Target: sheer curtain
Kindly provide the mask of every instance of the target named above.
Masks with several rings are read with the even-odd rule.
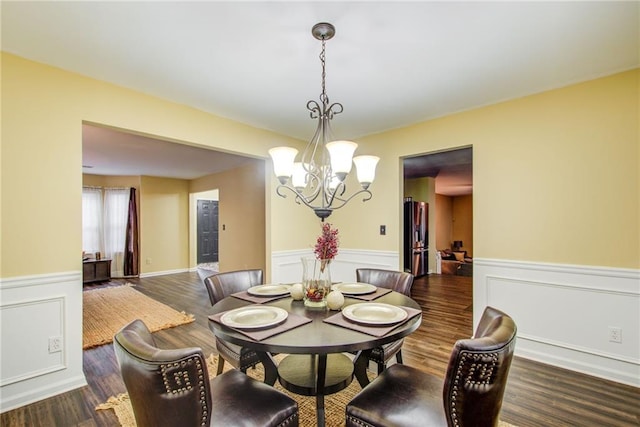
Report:
[[[91,187],[83,187],[82,218],[82,223],[83,231],[82,235],[83,241],[83,251],[89,253],[102,252],[104,247],[103,240],[103,192],[101,188]]]
[[[111,272],[113,277],[124,277],[124,263],[125,243],[128,217],[130,188],[105,188],[104,201],[104,251],[105,257],[111,259]]]

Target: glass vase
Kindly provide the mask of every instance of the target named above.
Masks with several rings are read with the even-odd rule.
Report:
[[[304,305],[308,307],[323,308],[327,306],[326,298],[331,289],[330,264],[330,260],[324,259],[318,259],[310,257],[302,257],[303,273]]]

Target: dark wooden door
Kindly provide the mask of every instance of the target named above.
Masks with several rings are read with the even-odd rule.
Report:
[[[203,263],[218,262],[218,201],[208,200],[197,200],[197,264]]]

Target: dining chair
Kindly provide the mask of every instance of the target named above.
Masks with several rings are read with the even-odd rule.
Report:
[[[205,358],[200,348],[159,349],[146,325],[138,319],[123,327],[114,337],[114,349],[138,427],[211,426],[298,426],[298,406],[295,401],[276,389],[253,379],[238,370],[233,370],[210,379]]]
[[[260,269],[251,269],[249,270],[242,270],[220,273],[215,274],[204,279],[204,283],[207,290],[212,305],[234,293],[246,290],[253,286],[259,285],[263,283],[263,271]],[[223,340],[216,337],[216,347],[219,354],[218,358],[217,375],[221,374],[226,360],[235,368],[245,373],[249,367],[253,367],[261,362],[259,356],[254,350],[250,350]]]
[[[356,278],[357,282],[368,283],[383,288],[388,288],[410,297],[414,278],[411,273],[388,270],[365,268],[360,268],[356,270]],[[389,361],[395,356],[397,363],[403,364],[402,353],[401,351],[404,340],[401,339],[375,348],[371,351],[368,359],[376,363],[378,374],[384,371]]]
[[[473,338],[457,341],[453,347],[444,381],[439,377],[405,365],[392,365],[353,398],[346,408],[346,427],[370,426],[375,427],[406,427],[420,425],[428,426],[485,427],[497,427],[504,393],[515,346],[517,328],[512,318],[495,308],[487,306]]]

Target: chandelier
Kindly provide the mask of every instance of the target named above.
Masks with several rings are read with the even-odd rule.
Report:
[[[322,42],[322,48],[319,56],[322,68],[322,91],[319,98],[320,104],[314,100],[308,101],[307,106],[311,118],[319,121],[314,135],[302,153],[300,161],[294,161],[299,150],[289,147],[276,147],[268,150],[273,162],[275,174],[279,181],[276,191],[279,196],[286,197],[284,190],[292,192],[297,203],[307,205],[323,221],[335,210],[341,208],[357,195],[364,194],[363,201],[371,200],[372,195],[368,188],[375,178],[375,169],[380,157],[365,155],[352,157],[358,145],[352,141],[335,140],[330,125],[333,116],[342,113],[344,107],[339,103],[330,104],[325,87],[325,43],[335,35],[335,27],[328,23],[318,23],[312,27],[312,35]],[[357,177],[362,188],[349,196],[345,195],[346,189],[345,179],[351,170],[352,162],[356,165]]]

